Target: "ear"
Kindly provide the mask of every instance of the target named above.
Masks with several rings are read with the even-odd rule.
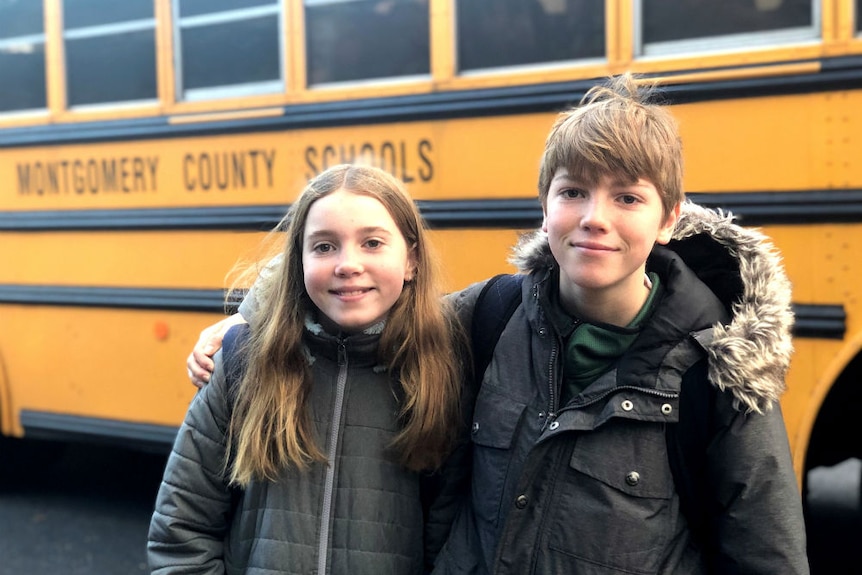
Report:
[[[668,215],[665,221],[659,230],[656,240],[656,244],[666,245],[672,238],[673,233],[680,214],[681,207],[681,203],[677,203]]]
[[[407,255],[407,262],[405,272],[404,281],[409,282],[414,279],[418,265],[417,250],[415,242],[410,248]]]
[[[547,233],[548,229],[547,228],[547,209],[545,205],[543,203],[542,207],[543,217],[542,221],[541,230],[545,233]]]

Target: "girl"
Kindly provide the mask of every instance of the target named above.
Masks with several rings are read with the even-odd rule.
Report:
[[[397,179],[376,168],[344,165],[329,169],[311,181],[280,224],[287,240],[255,322],[233,328],[238,358],[226,367],[219,352],[212,380],[193,400],[165,470],[149,532],[148,557],[153,573],[220,573],[415,574],[429,568],[445,534],[451,506],[444,506],[446,482],[436,473],[433,502],[426,470],[436,470],[452,448],[460,427],[459,393],[461,373],[456,361],[463,339],[442,302],[439,276],[418,210]]]

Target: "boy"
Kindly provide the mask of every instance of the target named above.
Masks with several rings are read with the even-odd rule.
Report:
[[[580,107],[560,115],[547,139],[538,183],[544,218],[541,231],[525,238],[516,248],[513,260],[523,272],[522,302],[503,331],[478,393],[472,427],[473,471],[471,495],[438,562],[436,573],[743,573],[808,573],[801,505],[778,401],[791,352],[790,288],[777,256],[758,233],[732,225],[729,218],[686,203],[682,214],[682,152],[675,121],[663,107],[646,104],[632,76],[625,75],[588,93]],[[688,486],[676,485],[666,427],[706,429],[702,461],[685,461]],[[480,289],[477,284],[454,296],[467,324]],[[679,495],[683,486],[696,492],[697,511]]]
[[[789,574],[808,573],[801,503],[778,401],[791,352],[790,286],[774,250],[759,233],[732,224],[729,217],[683,202],[681,146],[675,121],[663,107],[647,104],[633,77],[627,74],[589,92],[579,107],[560,115],[547,139],[539,176],[539,196],[543,209],[543,228],[521,240],[512,260],[522,272],[521,302],[502,332],[481,381],[472,422],[472,487],[433,572],[442,574],[695,574],[706,573]],[[484,281],[451,296],[468,331]],[[676,429],[684,442],[699,429],[705,437],[698,451],[674,456]]]

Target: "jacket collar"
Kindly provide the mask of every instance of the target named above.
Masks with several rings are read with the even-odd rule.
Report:
[[[309,362],[314,364],[314,359],[318,357],[326,358],[334,362],[339,362],[339,354],[344,354],[343,359],[349,359],[352,364],[360,366],[376,365],[379,361],[378,354],[378,346],[383,324],[378,324],[360,333],[348,335],[334,335],[327,332],[311,316],[307,316],[303,338]]]

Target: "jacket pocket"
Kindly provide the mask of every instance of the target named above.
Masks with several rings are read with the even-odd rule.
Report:
[[[491,385],[483,385],[476,401],[471,431],[471,438],[474,446],[473,453],[473,498],[477,519],[481,522],[488,522],[497,525],[501,503],[511,457],[511,449],[515,433],[526,405],[496,392]]]
[[[624,420],[613,420],[597,430],[584,433],[576,438],[553,513],[552,529],[549,535],[549,547],[576,560],[583,560],[594,566],[599,565],[629,573],[657,573],[669,551],[676,514],[676,502],[671,471],[668,462],[663,424]]]

